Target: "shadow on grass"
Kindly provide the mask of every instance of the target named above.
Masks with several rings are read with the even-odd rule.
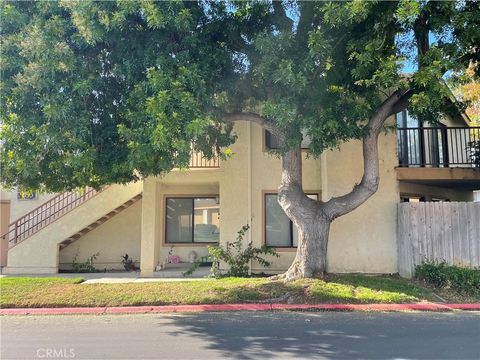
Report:
[[[407,296],[414,297],[420,300],[427,300],[431,301],[435,300],[430,290],[418,286],[406,279],[404,279],[397,275],[370,276],[351,274],[346,275],[330,275],[327,281],[350,286],[357,288],[365,288],[378,293],[387,293],[385,292],[403,294]]]
[[[254,284],[244,284],[234,287],[216,286],[214,290],[221,302],[260,302],[299,303],[409,303],[424,300],[434,300],[430,292],[414,285],[403,279],[384,277],[370,277],[350,275],[334,275],[327,281],[316,279],[301,280],[289,283],[278,281],[273,281]]]

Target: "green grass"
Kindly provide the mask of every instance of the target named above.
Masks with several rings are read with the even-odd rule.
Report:
[[[376,277],[356,275],[331,275],[327,282],[316,279],[301,280],[289,283],[285,283],[264,278],[229,278],[200,281],[158,282],[113,284],[81,284],[82,278],[0,278],[0,304],[1,308],[26,307],[57,307],[151,305],[188,304],[208,304],[266,302],[323,303],[406,303],[422,301],[436,301],[430,291],[402,279],[391,277]]]

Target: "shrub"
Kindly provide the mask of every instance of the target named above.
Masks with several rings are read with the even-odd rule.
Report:
[[[415,269],[415,277],[437,288],[442,288],[446,287],[448,283],[448,278],[445,269],[449,266],[445,261],[439,262],[424,260],[421,265],[417,265]]]
[[[126,254],[120,258],[122,258],[122,261],[121,261],[126,271],[130,272],[131,271],[135,271],[140,269],[135,265],[135,261],[131,258],[130,258],[128,254]]]
[[[94,265],[94,260],[98,257],[100,253],[98,252],[88,257],[86,261],[82,263],[77,263],[78,254],[78,250],[74,257],[72,263],[72,272],[77,273],[90,273],[97,272],[97,271]]]
[[[480,295],[480,269],[476,268],[469,268],[449,265],[444,261],[440,262],[424,260],[421,265],[417,265],[415,269],[415,277],[423,281],[428,284],[440,289],[445,288],[449,288],[456,291],[461,294],[470,295]]]
[[[219,262],[224,262],[229,266],[229,270],[225,274],[225,276],[242,277],[248,277],[249,266],[250,260],[255,260],[265,267],[269,267],[272,264],[260,255],[269,255],[279,257],[278,253],[272,248],[265,246],[258,248],[253,247],[252,242],[247,243],[247,248],[243,249],[243,240],[246,233],[249,229],[249,225],[244,225],[237,234],[237,239],[233,242],[227,242],[226,246],[224,247],[220,245],[214,246],[208,246],[209,260],[212,261],[211,276],[218,277],[222,276],[219,266]],[[201,262],[201,258],[193,263],[192,267],[188,271],[183,274],[184,276],[192,274],[199,266]]]

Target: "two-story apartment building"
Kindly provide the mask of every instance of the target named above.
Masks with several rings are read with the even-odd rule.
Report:
[[[142,276],[152,276],[157,268],[163,265],[169,253],[177,255],[185,262],[194,254],[201,256],[207,255],[207,245],[231,241],[242,226],[248,223],[251,228],[245,241],[252,241],[255,246],[268,245],[276,248],[280,255],[267,270],[253,262],[252,272],[276,273],[286,270],[295,256],[297,236],[296,229],[283,212],[276,200],[276,192],[280,183],[281,169],[280,159],[268,153],[269,147],[275,147],[275,140],[258,125],[241,121],[234,126],[239,139],[231,148],[234,155],[226,161],[206,160],[196,153],[192,157],[190,169],[173,171],[164,177],[152,177],[127,185],[112,185],[97,192],[92,189],[55,195],[27,214],[19,214],[15,208],[19,201],[11,199],[11,221],[3,242],[9,242],[7,273],[53,273],[71,268],[72,260],[81,261],[98,252],[95,264],[100,269],[122,269],[121,256],[126,253],[139,262]],[[479,160],[470,155],[470,146],[479,139],[480,129],[469,127],[461,117],[444,120],[442,125],[432,126],[418,123],[405,111],[390,119],[390,125],[397,124],[397,129],[379,136],[381,183],[376,194],[357,210],[333,221],[328,250],[328,271],[336,272],[397,273],[397,204],[401,201],[473,201],[473,190],[480,190]],[[318,158],[308,157],[308,143],[305,143],[303,174],[304,188],[310,197],[325,200],[348,192],[362,177],[363,161],[360,141],[351,141],[342,145],[339,150],[326,151]]]

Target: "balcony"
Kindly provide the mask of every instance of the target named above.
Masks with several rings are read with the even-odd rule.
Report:
[[[220,160],[218,156],[216,156],[209,160],[209,159],[205,158],[201,152],[197,152],[192,150],[190,158],[189,168],[192,169],[212,169],[219,168],[220,166]]]
[[[480,127],[454,127],[436,126],[434,127],[404,128],[397,128],[397,144],[399,159],[399,166],[397,170],[397,180],[441,186],[454,187],[469,189],[480,189]]]

